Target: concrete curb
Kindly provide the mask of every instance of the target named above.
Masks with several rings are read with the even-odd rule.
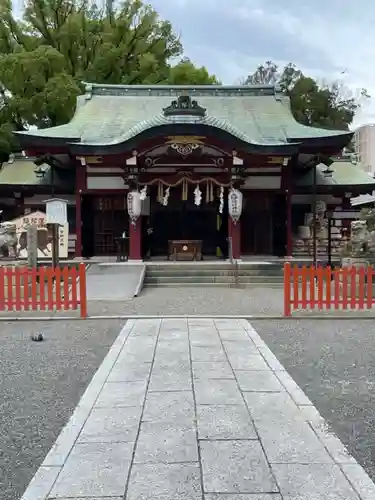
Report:
[[[328,321],[335,320],[375,320],[375,314],[367,315],[334,315],[330,316],[326,315],[294,315],[291,317],[286,317],[282,315],[95,315],[89,316],[85,319],[77,316],[44,316],[40,317],[24,316],[13,317],[9,316],[0,317],[0,322],[17,322],[38,321],[42,322],[49,321],[74,321],[97,320],[126,320],[149,319],[210,319],[236,319],[256,321],[269,320],[285,321],[298,320],[324,320]]]
[[[269,347],[262,339],[250,322],[239,318],[242,327],[247,331],[248,336],[252,340],[262,356],[301,412],[305,421],[309,424],[318,439],[326,449],[336,465],[340,468],[342,472],[355,492],[361,500],[368,500],[375,497],[375,485],[365,470],[354,458],[349,452],[338,437],[330,430],[326,421],[321,415],[315,406],[277,358]]]
[[[134,293],[134,297],[138,297],[142,290],[146,272],[146,265],[143,265],[136,289]]]

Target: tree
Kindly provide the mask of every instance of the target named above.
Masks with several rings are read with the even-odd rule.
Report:
[[[210,75],[205,67],[197,67],[187,58],[183,58],[180,63],[170,68],[169,74],[167,79],[167,83],[177,85],[182,85],[187,84],[194,85],[221,84],[218,80],[214,75]]]
[[[75,80],[66,70],[66,65],[63,55],[53,48],[46,46],[41,46],[31,52],[22,49],[9,55],[4,56],[0,65],[1,71],[1,80],[3,85],[11,95],[7,100],[7,106],[16,128],[21,129],[29,125],[35,125],[39,127],[54,126],[62,124],[69,120],[80,90]]]
[[[267,61],[264,65],[260,65],[255,72],[247,77],[243,83],[248,84],[279,84],[282,90],[290,97],[292,112],[297,121],[306,125],[343,130],[348,130],[356,112],[362,104],[362,100],[368,97],[366,90],[362,89],[358,98],[353,96],[347,88],[338,82],[320,84],[313,78],[306,76],[291,63],[286,66],[282,71],[272,61]]]
[[[199,84],[209,84],[218,82],[204,67],[197,69],[189,59],[182,59],[177,65],[171,65],[170,61],[182,57],[182,46],[170,23],[160,19],[156,11],[140,0],[124,0],[118,9],[106,11],[99,9],[87,0],[28,0],[22,20],[17,20],[13,14],[10,0],[0,0],[0,151],[10,151],[14,146],[11,130],[21,130],[31,125],[46,127],[65,123],[71,118],[75,108],[76,96],[83,90],[82,81],[112,84],[156,84],[160,83]]]

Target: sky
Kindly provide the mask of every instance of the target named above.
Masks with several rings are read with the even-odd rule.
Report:
[[[348,95],[359,96],[362,88],[366,88],[372,98],[365,101],[355,120],[354,126],[375,121],[375,0],[189,0],[147,0],[162,17],[169,20],[181,38],[185,53],[195,64],[205,66],[225,84],[236,84],[260,64],[270,60],[282,66],[291,62],[308,75],[316,78],[320,81],[339,81],[348,88]]]

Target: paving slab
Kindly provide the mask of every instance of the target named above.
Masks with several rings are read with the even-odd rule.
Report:
[[[247,321],[233,319],[221,320],[155,320],[133,320],[126,337],[114,344],[102,366],[87,390],[91,398],[77,406],[76,417],[70,420],[59,439],[65,455],[53,449],[48,460],[38,472],[22,500],[80,499],[167,500],[324,500],[369,500],[375,498],[375,485],[338,439],[330,433],[318,411]]]

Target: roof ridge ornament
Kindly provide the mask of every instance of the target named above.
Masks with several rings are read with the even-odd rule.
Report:
[[[201,107],[196,100],[192,100],[189,95],[181,95],[175,100],[173,100],[169,106],[165,108],[163,108],[164,116],[168,117],[171,116],[176,116],[187,115],[191,116],[204,117],[206,113],[206,108]]]

